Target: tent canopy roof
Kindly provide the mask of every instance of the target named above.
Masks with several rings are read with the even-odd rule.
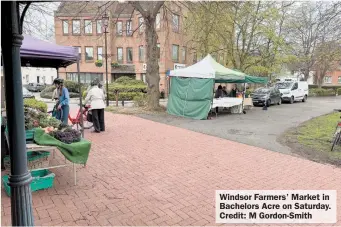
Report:
[[[78,50],[76,48],[67,46],[62,46],[51,43],[34,38],[27,35],[24,35],[23,43],[20,50],[21,62],[21,66],[40,67],[44,67],[55,68],[66,67],[76,62],[79,58]]]
[[[216,83],[267,83],[267,78],[261,77],[248,76],[247,74],[227,68],[215,61],[209,53],[205,58],[195,64],[185,68],[176,70],[170,70],[170,76],[178,77],[197,78],[210,78],[214,79]]]

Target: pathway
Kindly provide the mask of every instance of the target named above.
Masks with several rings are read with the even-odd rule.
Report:
[[[132,116],[106,114],[107,130],[102,134],[86,133],[86,137],[94,142],[87,167],[78,167],[78,185],[73,187],[72,169],[63,169],[53,170],[56,174],[55,186],[51,189],[33,193],[34,214],[36,225],[151,225],[215,225],[214,215],[215,189],[334,189],[338,190],[338,225],[341,225],[341,170],[333,167],[286,155],[178,128],[150,121]],[[1,201],[2,211],[2,225],[10,225],[10,201],[2,189]]]

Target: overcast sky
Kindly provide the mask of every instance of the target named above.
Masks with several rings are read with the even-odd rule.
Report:
[[[60,2],[33,2],[30,6],[26,13],[23,28],[23,34],[27,34],[40,39],[50,41],[54,41],[54,12],[59,6]]]

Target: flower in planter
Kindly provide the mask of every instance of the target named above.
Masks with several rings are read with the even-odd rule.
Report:
[[[102,60],[97,60],[96,59],[95,64],[97,67],[101,67],[103,64]]]
[[[117,62],[113,62],[112,61],[111,66],[115,68],[119,67],[119,64]]]

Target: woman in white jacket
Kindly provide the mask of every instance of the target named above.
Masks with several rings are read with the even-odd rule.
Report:
[[[90,102],[91,108],[90,109],[92,113],[92,118],[94,126],[95,132],[99,133],[105,131],[104,114],[105,103],[104,102],[105,97],[103,91],[103,90],[98,87],[98,81],[93,81],[91,84],[91,89],[89,90],[85,99],[85,103],[83,104],[88,104],[86,103]]]

